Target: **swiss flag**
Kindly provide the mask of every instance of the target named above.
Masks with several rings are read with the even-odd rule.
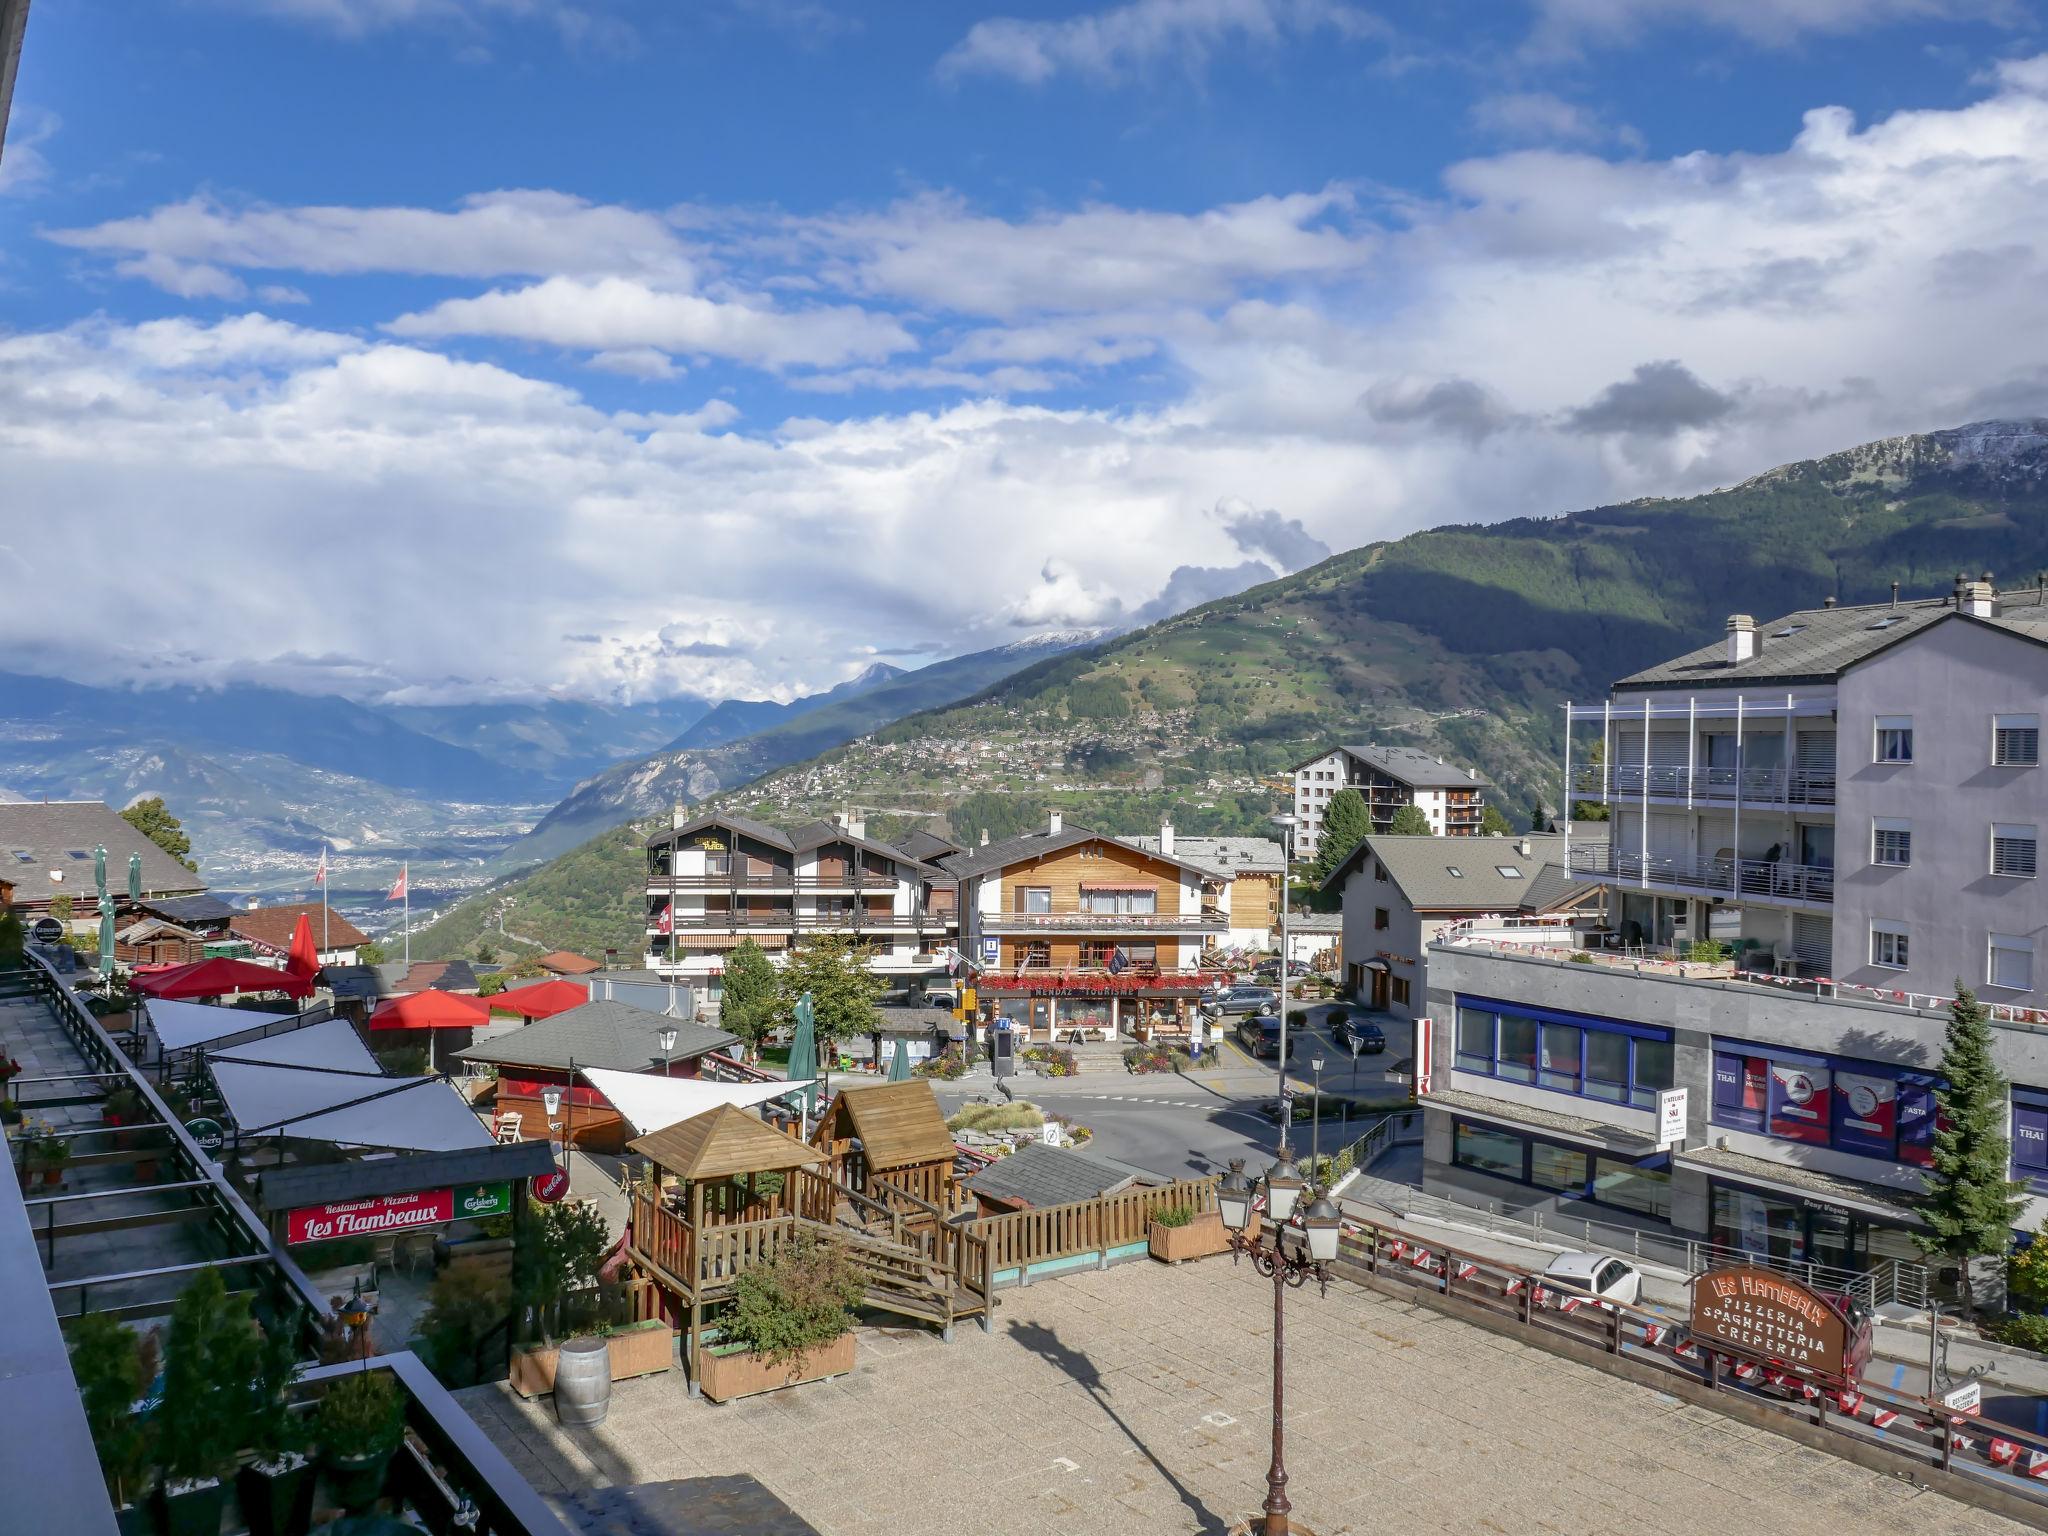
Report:
[[[673,931],[672,911],[667,905],[661,909],[656,926],[656,931],[662,935],[670,935]]]
[[[400,900],[406,897],[408,890],[408,877],[407,866],[402,865],[400,873],[390,891],[388,899],[393,900]]]
[[[328,851],[324,844],[321,855],[314,876],[314,883],[319,884],[325,884],[328,876]]]

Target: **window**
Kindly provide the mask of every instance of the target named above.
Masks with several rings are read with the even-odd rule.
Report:
[[[1995,875],[2032,879],[2037,873],[2037,828],[2031,825],[1993,824],[1992,836],[1991,872]]]
[[[1993,716],[1993,763],[2002,766],[2036,766],[2039,762],[2039,716],[2032,714],[2001,714]]]
[[[1397,1006],[1408,1006],[1411,1001],[1411,983],[1406,977],[1392,976],[1390,980],[1390,1001]]]
[[[1583,1191],[1587,1183],[1589,1162],[1588,1154],[1581,1150],[1532,1141],[1530,1145],[1529,1181],[1538,1187],[1577,1195]]]
[[[1376,880],[1383,882],[1387,882],[1390,878],[1386,868],[1383,863],[1376,863],[1374,871]]]
[[[1584,1069],[1585,1091],[1589,1096],[1626,1104],[1630,1096],[1630,1042],[1629,1037],[1589,1031],[1584,1038],[1585,1065]]]
[[[1573,1026],[1546,1022],[1541,1025],[1541,1058],[1538,1082],[1541,1087],[1576,1093],[1580,1084],[1583,1032]]]
[[[1712,1123],[1784,1140],[1928,1167],[1936,1118],[1935,1091],[1940,1081],[1933,1076],[1883,1063],[1781,1052],[1755,1054],[1758,1048],[1745,1042],[1715,1042]]]
[[[1516,867],[1512,865],[1495,865],[1496,871],[1505,878],[1512,879],[1522,878],[1522,872]]]
[[[10,851],[16,863],[31,864],[35,862],[35,856],[27,850],[15,849]]]
[[[1050,888],[1040,887],[1021,888],[1018,894],[1018,910],[1025,914],[1050,914],[1052,910],[1051,893]]]
[[[2036,1193],[2048,1193],[2048,1092],[2015,1086],[2012,1090],[2012,1172],[2014,1178],[2027,1182]]]
[[[1452,1162],[1459,1167],[1555,1193],[1569,1200],[1582,1200],[1667,1219],[1671,1208],[1669,1159],[1662,1155],[1637,1164],[1507,1129],[1454,1120]]]
[[[1654,1108],[1658,1091],[1673,1086],[1672,1043],[1658,1031],[1588,1016],[1545,1014],[1540,1019],[1518,1010],[1516,1005],[1475,1003],[1458,1007],[1455,1065],[1461,1070],[1642,1109]]]
[[[2029,937],[1992,933],[1990,937],[1989,950],[1988,984],[1995,987],[2021,991],[2032,991],[2033,942]]]
[[[1522,1182],[1525,1144],[1522,1138],[1508,1132],[1476,1127],[1458,1121],[1454,1126],[1453,1162],[1456,1166]]]
[[[1456,866],[1446,866],[1447,870],[1451,877],[1459,879],[1465,878],[1462,869]]]
[[[1080,904],[1083,911],[1108,914],[1148,914],[1157,912],[1157,891],[1131,891],[1082,890]]]
[[[1458,1068],[1493,1075],[1495,1067],[1495,1036],[1496,1016],[1490,1012],[1460,1007],[1457,1012],[1456,1062]]]
[[[1050,968],[1050,947],[1048,941],[1032,941],[1021,947],[1021,963],[1024,968]]]
[[[1538,1026],[1535,1020],[1516,1015],[1503,1015],[1499,1022],[1499,1037],[1496,1075],[1507,1081],[1532,1084],[1536,1081],[1536,1049]]]
[[[1911,821],[1889,818],[1875,818],[1873,822],[1872,863],[1886,866],[1908,866],[1911,862]]]
[[[86,862],[92,858],[92,854],[86,850],[78,849],[66,850],[66,857],[75,862]]]
[[[1796,635],[1804,630],[1807,626],[1802,623],[1789,625],[1772,632],[1772,638],[1788,638]]]
[[[1909,968],[1909,948],[1908,933],[1903,925],[1875,920],[1871,923],[1870,964],[1889,968],[1904,969]]]
[[[1881,618],[1866,627],[1870,630],[1879,631],[1889,629],[1904,621],[1903,616],[1893,615]]]
[[[1875,726],[1874,761],[1880,763],[1904,763],[1913,761],[1913,739],[1912,718],[1908,716],[1877,716]]]
[[[1390,913],[1388,908],[1375,908],[1374,925],[1375,930],[1387,930],[1390,926]]]
[[[1653,1169],[1602,1156],[1595,1159],[1591,1200],[1668,1220],[1671,1212],[1670,1174],[1668,1170]]]

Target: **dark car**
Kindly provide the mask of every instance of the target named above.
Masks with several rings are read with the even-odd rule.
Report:
[[[1280,963],[1276,956],[1259,962],[1254,969],[1254,975],[1261,980],[1269,981],[1278,979]],[[1287,971],[1290,978],[1307,978],[1311,973],[1311,968],[1306,962],[1295,960],[1288,961]]]
[[[1255,1057],[1278,1057],[1281,1032],[1281,1024],[1277,1016],[1249,1017],[1238,1024],[1236,1033],[1240,1044]],[[1287,1043],[1288,1058],[1292,1060],[1299,1038],[1298,1030],[1288,1030]]]
[[[1268,987],[1239,985],[1228,987],[1210,995],[1203,1003],[1203,1010],[1213,1016],[1276,1014],[1279,1001],[1278,992]]]
[[[1347,1015],[1335,1021],[1332,1033],[1338,1043],[1351,1050],[1355,1040],[1357,1054],[1381,1054],[1387,1049],[1387,1040],[1381,1025],[1362,1017]]]

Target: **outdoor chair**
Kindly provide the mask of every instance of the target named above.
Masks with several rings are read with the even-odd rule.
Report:
[[[518,1112],[507,1112],[495,1116],[493,1123],[493,1130],[496,1142],[500,1144],[516,1143],[522,1140],[521,1127],[523,1116]]]
[[[1771,947],[1772,971],[1774,975],[1797,976],[1797,957],[1782,943],[1774,943]]]

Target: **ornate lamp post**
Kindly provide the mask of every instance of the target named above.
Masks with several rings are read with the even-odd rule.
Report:
[[[1222,1219],[1229,1234],[1234,1258],[1249,1256],[1258,1272],[1274,1281],[1274,1321],[1272,1459],[1268,1473],[1268,1492],[1257,1536],[1289,1536],[1290,1527],[1284,1458],[1284,1291],[1300,1287],[1313,1277],[1326,1293],[1330,1262],[1336,1257],[1341,1221],[1338,1210],[1325,1192],[1309,1191],[1313,1199],[1297,1212],[1305,1188],[1286,1147],[1284,1129],[1279,1158],[1261,1181],[1271,1224],[1271,1243],[1246,1236],[1255,1190],[1245,1175],[1242,1159],[1233,1160],[1218,1193]]]
[[[678,1030],[672,1025],[661,1029],[658,1034],[658,1042],[663,1053],[664,1065],[663,1076],[670,1076],[670,1056],[678,1038]]]

